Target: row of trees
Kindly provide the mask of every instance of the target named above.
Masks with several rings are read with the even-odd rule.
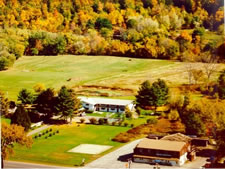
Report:
[[[31,125],[31,119],[35,121],[38,116],[35,112],[44,114],[44,120],[48,120],[55,115],[60,115],[67,121],[68,118],[72,119],[81,107],[81,105],[80,101],[76,96],[73,90],[64,86],[62,86],[56,96],[56,94],[54,90],[50,88],[41,90],[42,91],[38,90],[39,92],[40,93],[33,94],[27,90],[26,89],[22,89],[19,93],[18,97],[18,101],[22,104],[18,104],[15,112],[11,117],[11,124],[16,124],[24,127],[25,131],[28,131]],[[1,114],[3,115],[7,115],[10,103],[9,102],[4,96],[1,92],[2,99],[1,104],[2,109]],[[33,105],[33,109],[29,111],[29,108],[25,108],[28,106],[26,105]]]

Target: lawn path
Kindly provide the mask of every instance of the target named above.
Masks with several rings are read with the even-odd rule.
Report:
[[[27,136],[30,136],[36,133],[40,133],[39,132],[46,129],[50,127],[52,125],[45,125],[32,131],[27,134]]]

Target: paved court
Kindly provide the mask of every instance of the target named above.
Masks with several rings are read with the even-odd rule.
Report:
[[[90,154],[99,154],[113,147],[111,146],[102,145],[90,144],[80,144],[80,145],[68,151],[69,152],[77,153]]]

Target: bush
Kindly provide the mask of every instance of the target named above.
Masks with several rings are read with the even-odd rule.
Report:
[[[46,130],[46,134],[50,131]]]
[[[171,110],[169,114],[168,115],[168,119],[171,121],[175,121],[179,119],[179,114],[177,110]]]
[[[121,126],[122,125],[122,121],[119,121],[118,125]]]
[[[80,121],[80,123],[84,123],[85,119],[83,118],[81,118]]]
[[[45,140],[46,139],[49,137],[45,136]]]
[[[56,133],[59,133],[59,130],[57,130]]]
[[[105,119],[101,118],[98,120],[98,124],[101,125],[103,125],[105,121],[103,120]]]
[[[38,137],[36,134],[34,138],[37,139]]]
[[[50,137],[53,135],[50,133],[49,136]]]
[[[41,133],[37,136],[41,137],[43,135]]]
[[[90,118],[89,120],[91,124],[96,124],[97,122],[96,118]]]
[[[52,135],[55,135],[55,133],[54,131]]]
[[[150,124],[155,124],[159,121],[154,117],[147,119],[147,123]]]
[[[126,123],[125,121],[124,126],[127,127],[128,125],[127,121]]]
[[[116,122],[112,122],[112,126],[115,126],[116,124]]]
[[[51,129],[48,131],[51,132],[53,130]]]
[[[134,124],[131,124],[130,127],[133,128],[134,126]]]

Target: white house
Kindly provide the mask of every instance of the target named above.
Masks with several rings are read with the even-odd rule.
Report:
[[[128,106],[131,111],[134,109],[134,105],[132,100],[129,100],[113,99],[98,98],[90,97],[92,98],[86,97],[81,96],[77,98],[81,99],[82,105],[85,109],[92,111],[108,112],[121,113],[125,111],[125,107]]]

